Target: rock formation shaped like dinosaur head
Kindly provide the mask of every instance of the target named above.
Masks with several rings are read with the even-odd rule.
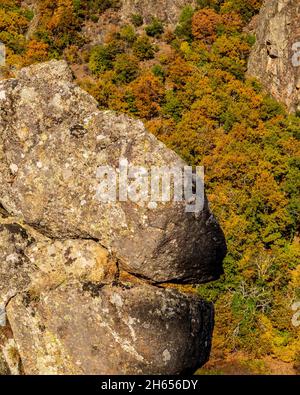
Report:
[[[167,201],[155,203],[153,208],[150,201],[135,202],[129,199],[104,202],[96,198],[99,185],[98,169],[108,166],[119,171],[120,161],[125,160],[131,168],[142,167],[150,171],[152,167],[167,168],[184,168],[185,163],[172,151],[168,149],[146,130],[142,122],[134,120],[122,114],[118,115],[108,111],[97,111],[97,104],[93,98],[74,84],[67,63],[54,61],[22,69],[17,78],[0,82],[1,129],[0,142],[0,202],[10,214],[20,216],[24,221],[51,238],[80,238],[93,239],[112,251],[126,270],[158,282],[177,280],[200,283],[217,279],[222,272],[222,262],[225,252],[224,238],[219,226],[209,209],[204,195],[203,209],[196,213],[186,213],[186,202]]]
[[[113,374],[122,373],[178,373],[195,369],[206,361],[209,354],[213,324],[213,307],[195,295],[182,294],[176,290],[163,287],[161,283],[170,282],[202,283],[219,278],[226,249],[223,233],[208,207],[207,200],[203,194],[203,205],[194,212],[187,212],[185,201],[137,201],[122,199],[104,201],[99,198],[99,168],[120,169],[120,163],[136,168],[149,169],[153,167],[180,169],[186,165],[182,160],[146,130],[142,122],[108,111],[99,111],[93,98],[73,83],[69,68],[64,61],[52,61],[22,69],[16,78],[2,81],[0,87],[0,302],[2,326],[7,318],[19,351],[25,373]]]

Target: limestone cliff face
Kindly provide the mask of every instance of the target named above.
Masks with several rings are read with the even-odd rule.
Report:
[[[269,92],[277,99],[285,104],[290,111],[295,111],[300,110],[300,4],[299,0],[266,0],[257,19],[256,39],[256,43],[250,56],[248,68],[248,75],[253,76],[258,78]]]
[[[146,130],[142,122],[108,111],[99,111],[95,100],[73,83],[71,72],[64,61],[54,61],[23,68],[15,79],[1,81],[0,86],[0,368],[5,371],[8,365],[11,372],[19,372],[21,366],[25,373],[34,374],[125,374],[175,374],[194,370],[208,360],[213,326],[213,306],[194,295],[163,287],[164,282],[180,282],[199,283],[217,279],[222,272],[222,261],[226,252],[225,240],[219,225],[209,209],[206,197],[203,207],[196,212],[185,212],[185,202],[137,202],[130,200],[107,202],[97,198],[99,185],[98,172],[99,165],[118,169],[120,157],[132,166],[147,168],[154,166],[181,167],[186,165],[180,158]]]

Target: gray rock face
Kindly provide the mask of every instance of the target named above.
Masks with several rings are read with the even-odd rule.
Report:
[[[15,223],[0,223],[0,259],[1,263],[0,270],[0,277],[1,281],[0,286],[0,303],[1,323],[5,325],[5,319],[4,312],[6,303],[19,291],[26,288],[30,282],[29,271],[29,262],[27,257],[24,253],[25,248],[31,244],[32,240],[27,233],[26,230]],[[19,270],[21,266],[23,270]]]
[[[140,285],[124,288],[120,286],[89,286],[84,283],[69,283],[45,293],[41,293],[38,299],[29,299],[24,295],[18,295],[8,306],[8,316],[16,341],[20,348],[20,353],[26,374],[116,374],[179,374],[187,369],[192,371],[208,359],[212,329],[207,323],[212,323],[212,311],[210,306],[196,298],[188,297],[175,291],[158,289],[152,286]],[[18,320],[22,317],[21,324]]]
[[[131,201],[106,203],[96,199],[98,185],[97,170],[100,165],[118,168],[120,158],[126,158],[131,166],[142,166],[150,170],[152,166],[184,167],[184,163],[175,153],[168,149],[144,128],[143,124],[126,116],[97,110],[97,104],[93,98],[73,84],[67,63],[55,61],[22,69],[17,79],[6,80],[0,83],[0,202],[11,215],[17,216],[47,236],[54,238],[82,238],[98,240],[102,245],[114,253],[123,268],[132,273],[138,274],[158,282],[170,281],[174,279],[199,283],[217,279],[222,272],[222,260],[225,254],[225,242],[221,229],[208,208],[206,198],[203,210],[197,214],[185,212],[185,202],[171,202],[159,203],[155,209],[150,209],[147,202],[135,203]]]
[[[1,255],[0,266],[1,287],[0,291],[1,309],[5,308],[6,322],[0,331],[0,368],[4,374],[8,374],[8,367],[12,373],[39,374],[176,374],[188,371],[193,371],[207,361],[210,352],[213,323],[213,307],[196,296],[183,294],[175,290],[157,287],[117,269],[117,265],[105,250],[92,240],[52,240],[44,237],[29,227],[17,223],[10,219],[2,219],[0,230]],[[4,335],[8,330],[7,324],[14,337]]]
[[[256,38],[257,40],[250,56],[248,68],[248,74],[258,78],[269,92],[277,99],[285,104],[290,111],[300,110],[300,8],[300,4],[298,0],[273,0],[271,1],[265,1],[257,21]]]
[[[23,69],[16,79],[0,82],[0,374],[175,374],[194,371],[208,360],[214,320],[212,304],[202,301],[196,294],[185,294],[162,282],[205,282],[218,277],[222,271],[222,261],[226,248],[222,231],[208,208],[206,198],[203,209],[197,213],[185,213],[185,202],[166,202],[150,208],[147,203],[122,202],[106,203],[97,199],[97,168],[101,165],[118,166],[120,157],[137,166],[184,166],[182,160],[147,132],[141,122],[110,112],[99,112],[93,98],[73,84],[71,74],[66,62],[50,62]]]

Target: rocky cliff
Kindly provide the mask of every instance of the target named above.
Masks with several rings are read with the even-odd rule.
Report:
[[[88,42],[93,44],[102,43],[105,39],[107,33],[113,30],[117,24],[119,26],[132,23],[132,15],[139,15],[142,19],[143,25],[151,23],[152,19],[156,18],[163,22],[165,27],[169,27],[174,28],[178,21],[183,8],[188,5],[192,6],[196,5],[196,0],[154,0],[150,1],[142,0],[121,0],[119,3],[120,7],[117,9],[113,9],[109,8],[99,16],[98,22],[87,21],[83,28],[83,33]]]
[[[141,122],[110,112],[99,112],[95,100],[73,83],[69,68],[64,61],[53,61],[22,69],[17,78],[1,81],[0,86],[0,314],[2,356],[0,362],[14,372],[24,372],[30,374],[81,374],[158,373],[173,374],[194,370],[209,358],[213,323],[213,306],[192,294],[184,294],[162,284],[176,282],[200,283],[217,279],[222,272],[222,262],[226,249],[223,233],[209,208],[205,197],[203,208],[195,213],[186,213],[185,202],[160,202],[154,205],[126,201],[106,202],[96,199],[98,186],[97,173],[99,166],[118,167],[120,158],[126,159],[131,165],[147,168],[154,166],[185,166],[184,162],[149,133]]]
[[[129,20],[132,14],[138,14],[142,16],[145,23],[149,23],[152,17],[156,17],[166,23],[173,25],[177,23],[180,14],[183,8],[187,5],[196,5],[196,0],[154,0],[150,1],[144,0],[121,0],[121,11],[122,19]]]
[[[248,75],[253,76],[258,78],[269,92],[277,99],[285,104],[290,111],[300,111],[300,4],[298,0],[266,0],[256,21],[256,43],[250,56],[248,68]]]

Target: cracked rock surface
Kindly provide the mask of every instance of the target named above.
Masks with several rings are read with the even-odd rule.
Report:
[[[112,251],[120,261],[121,266],[128,271],[159,282],[177,280],[200,283],[218,279],[222,271],[222,260],[226,250],[223,233],[208,207],[206,198],[203,210],[198,214],[186,213],[186,202],[170,202],[158,203],[156,209],[149,209],[148,202],[137,204],[130,200],[107,203],[97,199],[98,186],[97,169],[101,166],[119,167],[120,159],[126,159],[129,166],[142,166],[148,170],[152,167],[175,166],[183,168],[184,162],[172,151],[168,149],[146,130],[142,122],[107,111],[97,111],[97,104],[93,98],[74,84],[67,63],[54,61],[22,69],[17,79],[11,79],[0,83],[0,202],[9,213],[20,217],[27,223],[51,238],[82,238],[98,240],[104,247]]]
[[[139,279],[119,269],[117,264],[99,244],[90,240],[73,240],[55,241],[46,238],[27,226],[23,226],[9,219],[2,219],[0,227],[1,258],[0,275],[1,280],[0,291],[1,306],[5,309],[6,326],[2,326],[2,339],[5,331],[10,330],[12,334],[3,341],[2,372],[7,363],[10,368],[16,370],[16,363],[9,355],[18,354],[25,374],[175,374],[194,370],[208,359],[211,343],[213,324],[213,307],[196,296],[182,294],[176,290],[163,288]]]
[[[208,360],[213,327],[213,306],[193,294],[186,294],[162,284],[167,282],[200,283],[217,279],[222,272],[222,263],[226,250],[223,233],[209,209],[206,198],[200,213],[185,213],[185,202],[158,203],[155,208],[131,202],[104,203],[96,199],[98,165],[119,166],[119,157],[126,158],[130,165],[149,167],[154,166],[183,166],[184,162],[147,131],[141,122],[110,112],[100,112],[93,98],[74,84],[67,64],[61,60],[23,68],[16,78],[0,82],[0,351],[0,373],[29,374],[174,374],[193,371]]]
[[[299,0],[266,0],[262,7],[256,23],[256,42],[250,55],[248,67],[248,75],[258,78],[267,90],[278,100],[284,103],[290,111],[300,111],[300,7]]]

